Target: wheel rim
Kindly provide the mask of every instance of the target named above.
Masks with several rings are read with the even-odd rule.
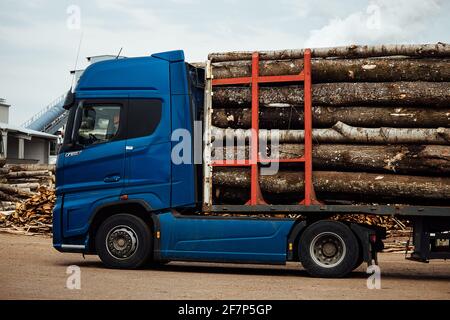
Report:
[[[138,246],[138,238],[136,233],[133,229],[128,226],[121,225],[114,228],[109,231],[106,238],[106,247],[110,255],[117,259],[122,260],[127,259],[133,256],[137,250]]]
[[[310,254],[315,263],[320,266],[326,268],[331,268],[335,267],[341,263],[344,258],[346,254],[346,247],[345,243],[341,237],[335,233],[331,232],[324,232],[317,235],[312,241],[310,247]]]

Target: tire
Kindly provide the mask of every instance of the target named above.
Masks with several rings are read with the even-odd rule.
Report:
[[[152,251],[152,240],[151,231],[148,225],[140,218],[129,214],[118,214],[110,217],[103,222],[96,233],[95,240],[97,253],[104,264],[110,268],[135,269],[143,266],[150,259]]]
[[[361,251],[358,255],[358,258],[353,269],[353,270],[357,269],[364,263],[363,256],[362,252]]]
[[[349,228],[341,222],[324,220],[311,224],[303,233],[299,241],[299,254],[300,260],[303,266],[310,275],[317,277],[322,277],[333,278],[344,277],[352,271],[357,263],[359,256],[359,244],[357,238]]]

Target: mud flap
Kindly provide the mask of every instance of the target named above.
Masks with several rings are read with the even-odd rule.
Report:
[[[369,265],[378,264],[377,253],[383,250],[384,246],[382,239],[386,239],[386,232],[384,228],[374,227],[375,228],[370,228],[354,223],[350,223],[350,229],[354,232],[358,239],[361,246],[361,251],[363,256],[363,260]]]

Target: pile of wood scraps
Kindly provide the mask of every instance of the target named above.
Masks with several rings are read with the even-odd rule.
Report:
[[[5,231],[10,233],[33,234],[49,234],[52,230],[52,211],[56,198],[54,188],[55,177],[54,176],[54,166],[42,165],[4,165],[0,170],[0,231]]]

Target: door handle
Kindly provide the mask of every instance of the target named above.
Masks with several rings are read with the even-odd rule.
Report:
[[[112,175],[114,176],[108,176],[104,178],[104,182],[107,183],[117,182],[120,181],[121,177],[117,175]]]

